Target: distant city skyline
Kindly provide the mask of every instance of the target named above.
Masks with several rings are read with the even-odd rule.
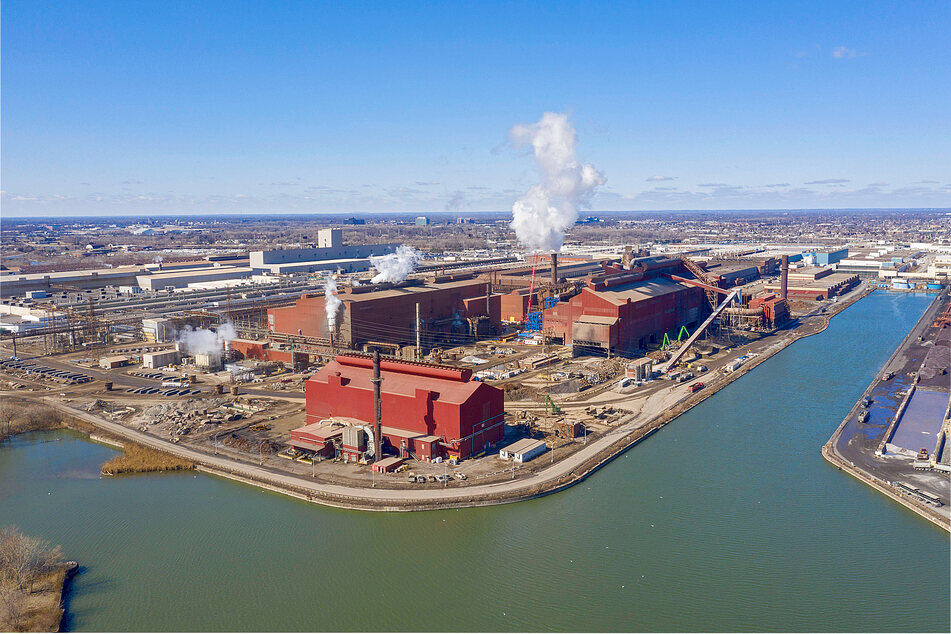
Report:
[[[607,180],[591,197],[590,209],[600,211],[951,207],[951,70],[947,62],[951,7],[948,2],[662,3],[651,4],[485,3],[472,4],[350,3],[343,5],[289,2],[238,7],[232,3],[8,2],[2,4],[2,212],[5,217],[150,214],[505,212],[538,178],[531,160],[507,141],[512,125],[538,120],[544,112],[568,113],[578,134],[577,159],[593,165]]]

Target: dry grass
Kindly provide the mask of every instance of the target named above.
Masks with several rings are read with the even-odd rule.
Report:
[[[183,459],[138,445],[126,444],[122,454],[113,458],[102,465],[101,470],[102,475],[113,475],[167,471],[189,470],[194,468],[194,463]]]

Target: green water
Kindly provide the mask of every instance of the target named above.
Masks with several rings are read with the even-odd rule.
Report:
[[[182,474],[100,479],[97,466],[114,452],[67,433],[32,434],[0,449],[0,524],[14,523],[53,542],[84,566],[68,601],[71,630],[381,630],[782,630],[949,631],[949,535],[823,462],[818,451],[932,298],[924,295],[876,293],[838,315],[824,333],[801,340],[572,489],[543,499],[501,507],[406,514],[376,514],[325,509],[215,478]]]

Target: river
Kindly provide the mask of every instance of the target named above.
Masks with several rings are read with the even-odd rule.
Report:
[[[115,452],[67,431],[23,435],[0,449],[0,525],[12,524],[57,544],[83,567],[69,594],[67,627],[79,631],[199,631],[370,630],[589,631],[594,630],[949,631],[949,539],[946,533],[826,463],[818,451],[931,300],[929,295],[876,292],[835,317],[826,331],[795,343],[572,489],[528,502],[489,508],[390,514],[344,511],[315,506],[214,477],[190,474],[99,478],[97,466]]]

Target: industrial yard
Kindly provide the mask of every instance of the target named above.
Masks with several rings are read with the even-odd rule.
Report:
[[[409,230],[390,220],[385,231],[318,226],[313,244],[263,244],[261,250],[191,252],[187,259],[152,257],[152,262],[101,276],[95,271],[4,275],[2,387],[9,396],[41,400],[142,443],[234,477],[262,483],[288,477],[280,489],[320,499],[321,487],[332,487],[338,504],[347,491],[391,490],[409,501],[429,490],[455,496],[493,486],[536,493],[564,486],[701,400],[797,338],[822,329],[833,313],[878,287],[899,288],[889,275],[839,269],[848,261],[886,263],[909,286],[938,292],[943,286],[941,246],[777,246],[775,234],[759,243],[615,243],[607,236],[634,225],[614,220],[593,240],[591,223],[578,224],[585,243],[567,242],[560,252],[514,256],[503,244],[484,250],[425,251],[386,239],[392,235],[432,235],[435,227],[413,223]],[[458,224],[448,223],[444,236],[459,235]]]
[[[951,530],[951,456],[947,441],[951,428],[951,298],[945,290],[932,304],[892,356],[824,448],[823,453],[830,461],[946,529]]]

